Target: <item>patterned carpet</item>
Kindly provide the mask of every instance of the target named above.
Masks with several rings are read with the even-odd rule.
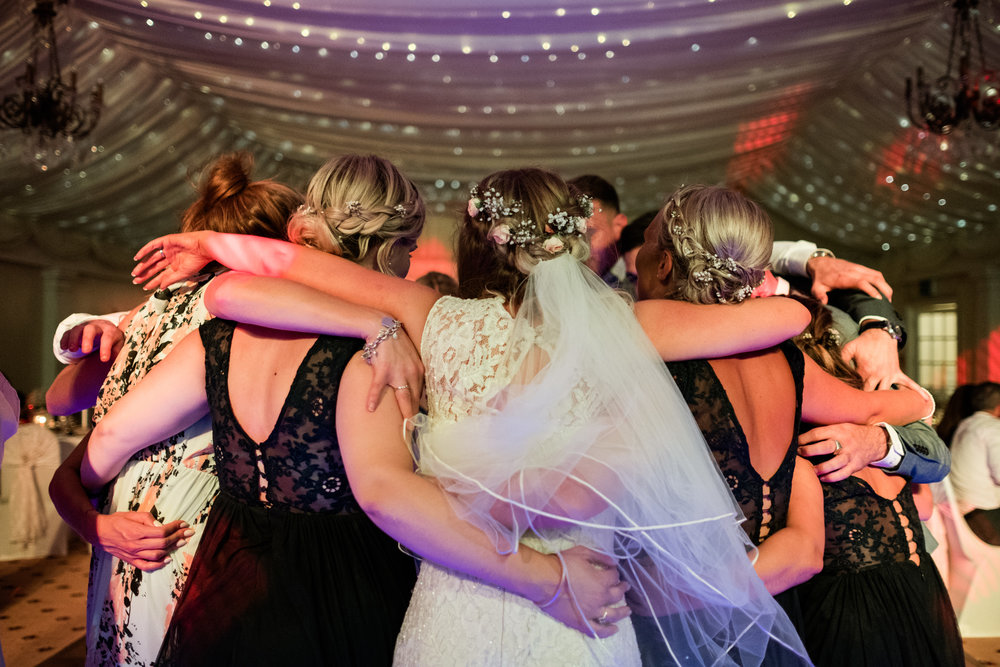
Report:
[[[0,561],[0,646],[3,652],[0,666],[5,660],[8,667],[75,667],[83,665],[85,657],[85,611],[90,547],[75,537],[70,543],[67,555],[33,560]]]
[[[41,559],[0,562],[0,645],[3,651],[0,666],[6,661],[7,667],[76,667],[83,665],[85,657],[85,611],[89,556],[89,549],[81,540],[73,538],[66,556]],[[1000,666],[1000,638],[973,638],[965,640],[967,667]]]

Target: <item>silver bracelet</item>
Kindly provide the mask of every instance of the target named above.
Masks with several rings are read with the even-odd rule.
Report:
[[[533,603],[540,609],[546,609],[556,602],[560,596],[563,588],[567,581],[567,574],[565,564],[562,558],[557,555],[561,566],[561,572],[560,579],[554,594],[551,599],[543,603],[535,602]]]
[[[810,259],[818,257],[823,257],[836,258],[835,254],[831,251],[827,249],[823,248],[818,248],[810,255]]]
[[[370,366],[377,353],[377,347],[384,341],[390,337],[394,339],[398,338],[398,332],[402,325],[401,322],[391,317],[383,317],[381,321],[381,328],[377,335],[372,341],[365,344],[362,353],[362,357]]]

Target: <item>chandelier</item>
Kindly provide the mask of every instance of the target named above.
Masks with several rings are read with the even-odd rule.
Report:
[[[25,73],[14,81],[19,91],[5,96],[0,107],[0,126],[21,130],[25,137],[24,156],[29,163],[34,163],[46,170],[49,164],[68,154],[75,140],[85,137],[93,130],[100,116],[103,92],[103,87],[99,83],[89,95],[89,106],[77,104],[76,72],[71,72],[67,80],[63,79],[57,51],[55,24],[57,5],[65,5],[68,0],[38,0],[32,12],[35,21],[32,50],[27,60]],[[48,53],[48,75],[46,79],[39,78],[42,55]]]
[[[985,67],[979,23],[978,0],[953,0],[952,5],[954,10],[946,71],[944,75],[932,82],[925,79],[923,68],[918,67],[915,87],[912,79],[907,78],[906,85],[907,112],[912,123],[917,127],[939,135],[948,135],[961,123],[971,118],[981,127],[988,130],[996,130],[1000,125],[1000,91],[997,73]],[[973,69],[973,56],[978,56],[979,69]]]

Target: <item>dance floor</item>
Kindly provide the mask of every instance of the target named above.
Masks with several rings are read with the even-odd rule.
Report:
[[[41,559],[0,562],[0,644],[7,667],[76,667],[83,664],[85,655],[84,639],[86,592],[88,574],[89,552],[85,544],[74,538],[66,556]],[[967,667],[1000,665],[1000,638],[972,638],[965,641]]]

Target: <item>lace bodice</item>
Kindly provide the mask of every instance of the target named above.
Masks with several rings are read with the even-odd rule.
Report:
[[[792,440],[777,471],[767,481],[760,476],[751,463],[747,440],[723,387],[709,363],[704,360],[671,362],[668,366],[698,425],[726,481],[747,518],[743,526],[753,543],[759,545],[767,536],[785,527],[795,462],[797,439],[800,425],[804,362],[800,351],[789,341],[780,346],[790,366],[796,387],[796,401],[795,420]]]
[[[894,499],[888,499],[876,494],[867,482],[853,476],[839,482],[823,484],[826,541],[824,552],[824,572],[856,571],[883,564],[898,563],[911,560],[917,563],[926,553],[920,521],[909,484],[905,486]]]
[[[442,296],[435,304],[428,315],[423,334],[421,355],[426,369],[426,383],[429,419],[436,420],[456,421],[462,417],[477,414],[484,409],[488,400],[509,383],[510,378],[498,375],[512,335],[513,319],[503,306],[501,298],[470,300]]]
[[[234,415],[229,401],[228,386],[229,359],[234,322],[213,319],[200,328],[206,352],[207,389],[214,429],[214,440],[220,488],[248,505],[272,507],[294,512],[330,512],[351,513],[361,511],[349,488],[336,435],[335,416],[339,382],[347,363],[363,344],[359,339],[319,336],[300,364],[273,431],[265,441],[257,443],[245,433]]]

